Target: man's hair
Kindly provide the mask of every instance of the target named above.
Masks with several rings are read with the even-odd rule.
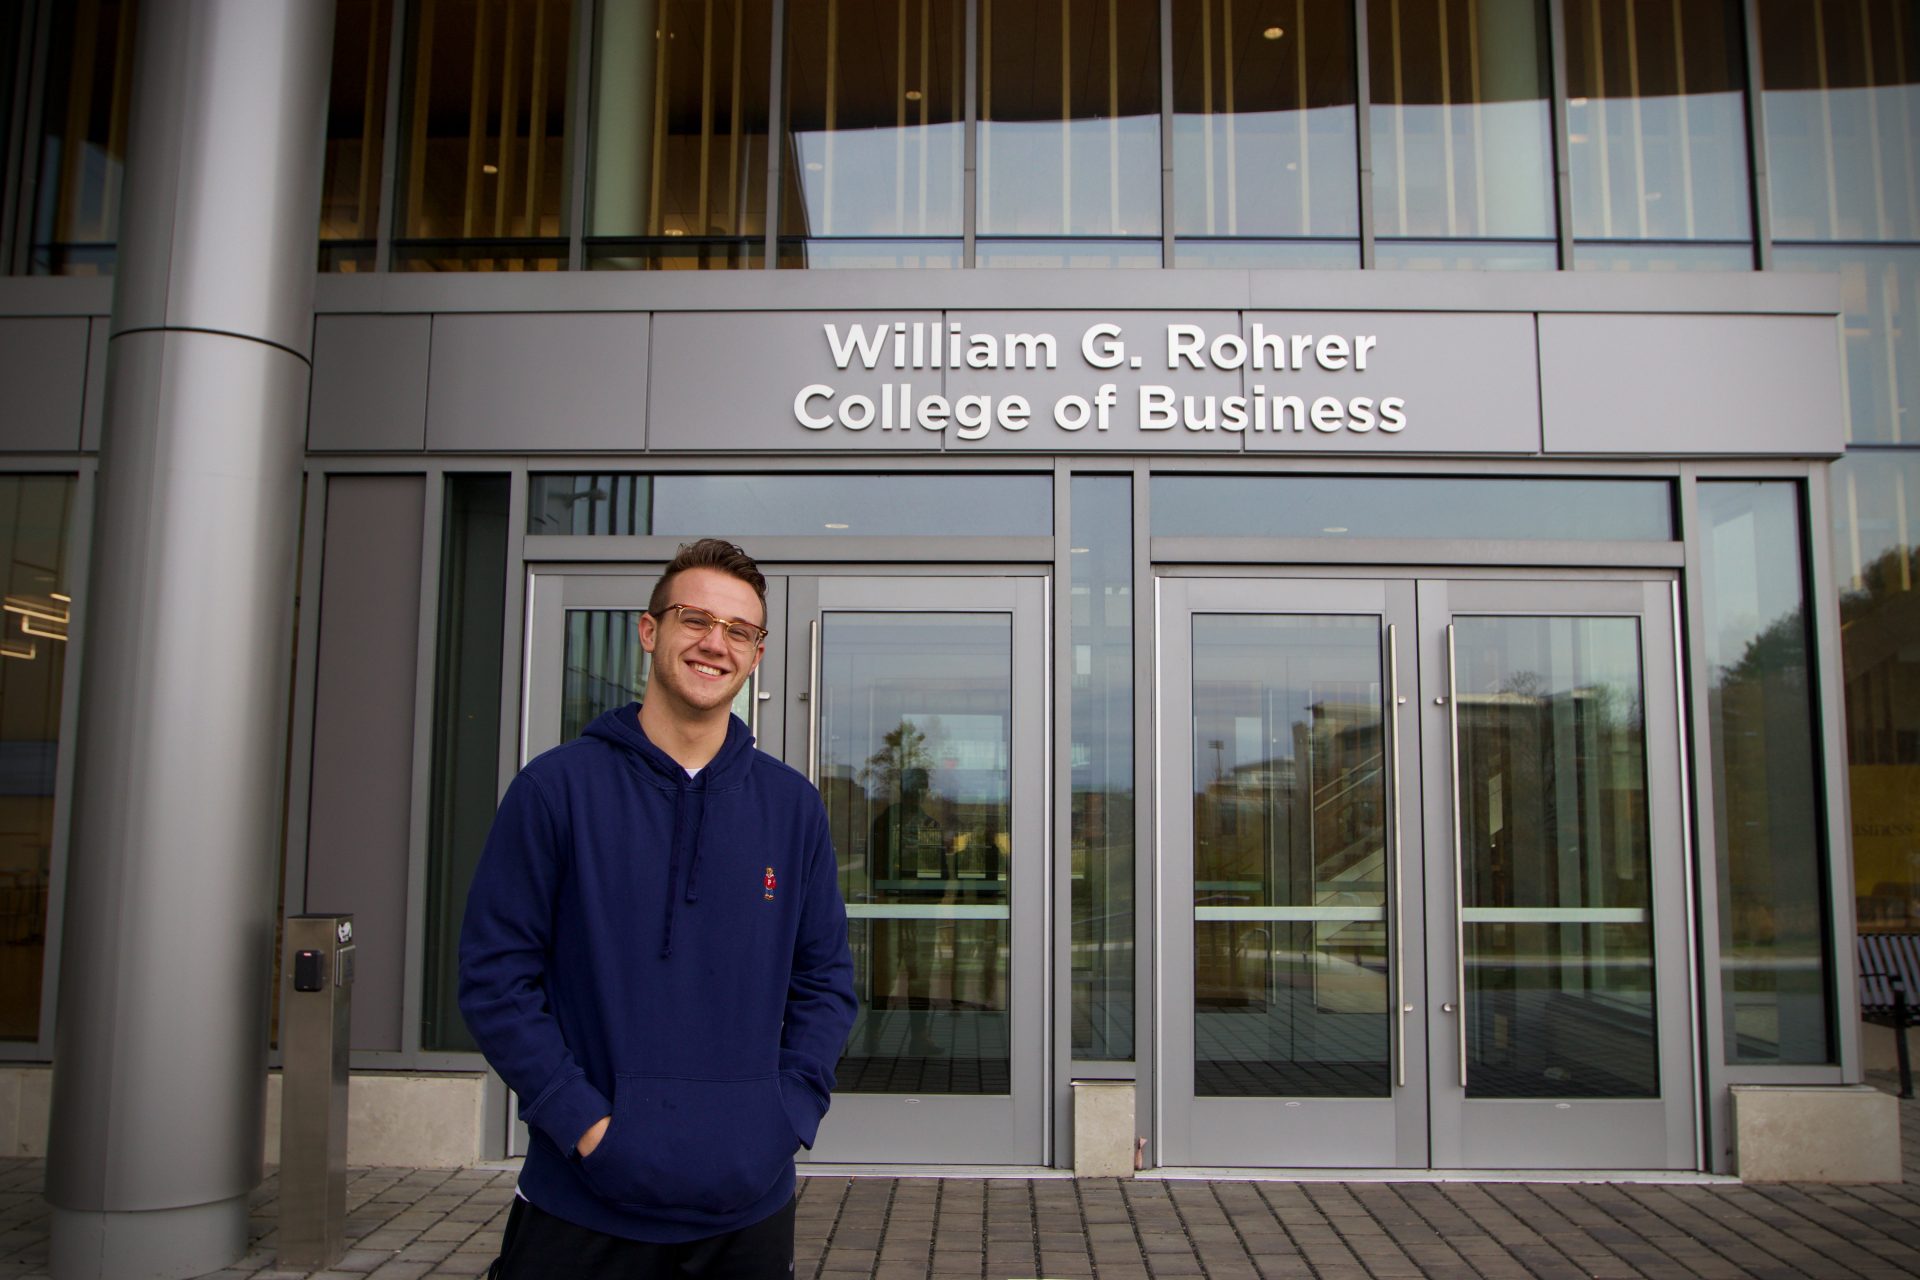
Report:
[[[654,587],[650,597],[648,612],[656,617],[674,601],[670,594],[672,580],[684,570],[700,568],[714,569],[740,580],[753,588],[762,606],[764,621],[766,610],[766,580],[754,560],[737,545],[719,538],[704,538],[690,543],[682,544]]]

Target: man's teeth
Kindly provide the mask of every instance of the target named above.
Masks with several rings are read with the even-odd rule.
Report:
[[[717,668],[698,663],[693,663],[692,665],[696,671],[706,674],[717,676],[722,673]]]

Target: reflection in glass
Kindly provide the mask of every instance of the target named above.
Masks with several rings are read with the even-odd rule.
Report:
[[[764,258],[771,20],[771,0],[599,0],[594,63],[593,128],[587,223],[590,265],[610,269],[724,269],[760,266]]]
[[[1672,540],[1672,489],[1666,481],[1380,477],[1364,478],[1322,475],[1214,476],[1165,474],[1151,478],[1153,536],[1173,536],[1402,539],[1409,538],[1613,540]]]
[[[1554,236],[1548,94],[1547,14],[1537,0],[1369,0],[1374,198],[1379,236],[1549,238]]]
[[[1913,835],[1920,830],[1920,596],[1914,591],[1920,568],[1914,540],[1920,518],[1920,453],[1880,451],[1846,456],[1831,469],[1836,576],[1841,585],[1842,646],[1857,923],[1862,932],[1920,932],[1920,848]]]
[[[137,4],[132,0],[76,0],[52,7],[41,104],[37,175],[33,198],[30,270],[35,274],[84,275],[111,274],[115,257],[121,189],[125,166]]]
[[[1787,240],[1920,240],[1920,18],[1910,0],[1759,0],[1772,235]]]
[[[1920,341],[1920,248],[1777,246],[1774,263],[1781,271],[1809,271],[1837,275],[1841,283],[1843,356],[1850,443],[1910,443],[1920,436]]]
[[[1575,236],[1582,239],[1747,240],[1751,238],[1746,123],[1744,109],[1745,68],[1737,0],[1566,0],[1569,156]]]
[[[841,864],[861,1012],[836,1072],[841,1091],[1000,1094],[1009,1093],[1010,867],[1015,857],[1011,821],[1011,618],[1003,613],[825,613],[820,626],[818,779]]]
[[[709,474],[549,473],[531,477],[528,533],[737,537],[779,535],[835,536],[936,535],[1049,537],[1052,533],[1052,479],[1045,474]]]
[[[1629,617],[1461,617],[1456,620],[1454,683],[1460,831],[1468,1098],[1650,1097],[1658,1094],[1649,883],[1650,855],[1639,621]]]
[[[1799,493],[1794,482],[1702,481],[1698,488],[1703,537],[1704,641],[1710,674],[1709,706],[1718,865],[1722,1003],[1728,1063],[1825,1063],[1832,1060],[1828,991],[1826,842],[1818,777]]]
[[[432,787],[428,820],[426,935],[421,1044],[426,1051],[478,1051],[457,1005],[458,943],[465,902],[497,806],[500,757],[500,689],[508,557],[510,477],[503,475],[452,475],[446,480],[432,738]]]
[[[1159,4],[1150,0],[980,0],[978,171],[978,231],[983,236],[1158,237],[1161,229]]]
[[[638,622],[645,610],[637,609],[568,609],[565,614],[560,741],[572,741],[599,715],[643,700],[652,657],[642,649],[638,636]],[[758,676],[757,671],[736,696],[729,710],[750,725]]]
[[[75,481],[66,476],[0,476],[0,549],[5,552],[4,612],[0,612],[0,800],[0,1039],[35,1040],[39,1035],[54,817],[55,780],[70,606],[67,555]]]
[[[1009,240],[979,240],[976,245],[976,266],[986,268],[1155,268],[1162,264],[1162,247],[1159,240],[1080,240],[1058,239],[1035,241]]]
[[[394,267],[403,270],[551,270],[565,266],[567,249],[561,210],[568,147],[567,71],[573,13],[572,0],[425,0],[410,13],[406,88],[403,95],[401,190]]]
[[[1667,243],[1632,243],[1616,241],[1578,241],[1573,250],[1573,265],[1576,270],[1647,273],[1751,271],[1755,266],[1752,248],[1747,244]]]
[[[1353,61],[1353,7],[1349,0],[1303,0],[1268,11],[1231,0],[1203,0],[1183,7],[1173,29],[1175,224],[1178,235],[1246,237],[1358,237],[1356,88]]]
[[[1135,962],[1133,694],[1132,483],[1130,476],[1075,475],[1071,481],[1071,737],[1072,789],[1070,860],[1072,903],[1072,1052],[1076,1059],[1129,1061],[1134,1055],[1134,968]]]
[[[365,271],[373,269],[379,211],[392,14],[392,0],[336,0],[320,224],[320,268],[325,271]]]
[[[957,237],[961,234],[961,173],[964,120],[964,4],[957,0],[921,0],[911,5],[889,0],[789,0],[787,9],[785,189],[781,211],[782,236]]]
[[[1175,243],[1173,265],[1192,268],[1276,269],[1356,269],[1361,265],[1358,241],[1323,241],[1311,240],[1273,241],[1183,238]]]
[[[1195,615],[1193,620],[1194,744],[1195,1093],[1199,1096],[1386,1097],[1390,1091],[1387,807],[1383,715],[1381,624],[1376,616]]]
[[[782,269],[958,269],[964,265],[963,241],[938,239],[868,240],[859,239],[827,240],[821,239],[805,240],[781,240],[778,264]]]

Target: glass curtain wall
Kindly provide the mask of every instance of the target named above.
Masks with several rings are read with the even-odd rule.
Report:
[[[786,105],[781,219],[782,267],[957,267],[962,265],[965,7],[961,0],[789,0],[784,78]]]
[[[1161,191],[1159,5],[1152,0],[980,0],[980,40],[976,264],[982,266],[1161,266]]]
[[[374,268],[380,202],[393,0],[337,0],[326,136],[320,232],[320,270],[362,273]]]
[[[111,274],[115,256],[120,195],[124,174],[137,4],[132,0],[77,0],[53,7],[40,122],[32,203],[29,269],[34,274],[71,275]]]
[[[1920,498],[1920,427],[1913,415],[1920,398],[1920,16],[1907,0],[1759,0],[1770,206],[1777,268],[1837,275],[1840,283],[1849,454],[1831,470],[1835,576],[1839,584],[1857,923],[1862,932],[1920,930],[1920,700],[1913,685],[1920,672],[1920,613],[1913,607],[1915,505]]]
[[[1703,642],[1709,667],[1709,724],[1715,803],[1725,1060],[1736,1065],[1832,1062],[1825,822],[1820,788],[1799,486],[1789,481],[1703,481],[1698,485],[1704,598]]]
[[[1604,270],[1740,270],[1752,268],[1749,162],[1745,108],[1745,58],[1738,0],[1566,0],[1567,122],[1576,268]]]
[[[767,200],[769,80],[773,20],[771,0],[600,0],[597,9],[586,257],[589,267],[614,269],[722,269],[763,266]]]
[[[563,268],[567,260],[567,229],[564,218],[569,119],[566,94],[573,19],[573,0],[417,0],[410,5],[394,267],[399,270],[547,270]]]
[[[0,549],[5,549],[5,578],[0,617],[0,1039],[33,1040],[39,1036],[54,817],[55,779],[71,597],[67,561],[75,480],[67,476],[0,476]]]
[[[1181,8],[1173,28],[1173,143],[1176,264],[1183,266],[1250,266],[1355,267],[1359,264],[1356,84],[1351,0],[1292,0],[1264,7],[1233,0],[1201,0]]]
[[[1546,13],[1536,0],[1371,0],[1368,10],[1371,75],[1371,126],[1378,264],[1384,267],[1552,270],[1556,265]]]

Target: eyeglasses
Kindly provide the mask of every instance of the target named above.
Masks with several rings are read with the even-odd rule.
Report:
[[[744,621],[719,616],[695,606],[680,604],[671,604],[654,613],[657,618],[667,613],[676,613],[678,622],[683,626],[703,636],[708,635],[716,628],[722,629],[727,642],[736,649],[749,649],[761,643],[769,633],[767,629]]]

